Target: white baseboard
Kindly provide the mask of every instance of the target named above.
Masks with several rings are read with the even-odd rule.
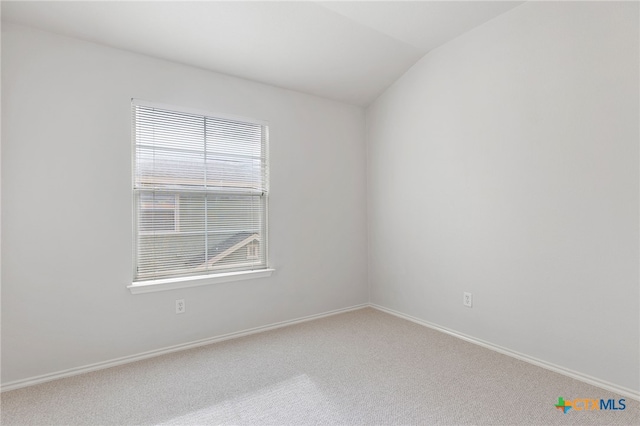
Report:
[[[463,340],[546,369],[603,389],[640,401],[640,392],[613,384],[597,378],[550,363],[455,331],[385,307],[374,304],[366,303],[345,308],[285,321],[186,343],[88,365],[6,383],[0,385],[1,392],[8,391],[46,382],[121,365],[171,353],[207,345],[223,341],[263,332],[347,312],[369,307],[447,334]]]
[[[569,377],[605,390],[613,392],[629,398],[640,401],[640,392],[635,390],[619,386],[579,372],[575,371],[502,347],[458,332],[402,313],[397,311],[374,304],[369,304],[369,306],[375,309],[418,324],[450,335],[466,341],[500,353],[526,362]]]
[[[46,382],[108,368],[142,360],[171,353],[207,345],[223,341],[263,332],[339,314],[364,308],[369,307],[366,303],[345,308],[276,323],[204,339],[128,356],[74,368],[6,383],[0,385],[1,392],[13,390]]]

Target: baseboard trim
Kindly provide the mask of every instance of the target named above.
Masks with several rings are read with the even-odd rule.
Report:
[[[373,303],[365,303],[358,305],[271,324],[177,345],[97,363],[15,381],[0,385],[0,391],[4,392],[64,378],[113,367],[155,357],[246,336],[318,319],[369,307],[432,329],[497,352],[529,363],[617,394],[640,401],[640,392],[627,388],[557,365],[493,344],[409,315]]]
[[[499,346],[438,325],[376,304],[369,304],[370,307],[395,316],[450,335],[460,339],[494,351],[526,362],[569,377],[605,390],[613,392],[629,398],[640,401],[640,392],[627,388],[575,371]]]
[[[8,391],[43,383],[59,379],[78,375],[134,362],[159,356],[198,347],[255,334],[288,326],[365,308],[369,307],[369,303],[366,303],[344,308],[275,323],[195,341],[119,358],[47,374],[10,382],[0,385],[1,392]]]

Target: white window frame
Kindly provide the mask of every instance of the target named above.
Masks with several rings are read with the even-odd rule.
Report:
[[[266,241],[263,247],[266,261],[266,267],[261,269],[217,272],[213,269],[204,275],[190,275],[148,280],[135,280],[137,265],[137,225],[136,192],[133,191],[133,254],[133,282],[126,287],[134,294],[153,292],[208,285],[226,282],[268,277],[275,271],[270,265],[268,255],[268,245]],[[131,99],[132,107],[137,105],[221,119],[232,120],[263,125],[266,132],[265,158],[268,170],[269,165],[268,158],[268,122],[225,114],[213,113],[196,109],[180,107],[160,103]],[[265,207],[264,218],[265,224],[264,235],[267,240],[268,228],[268,191],[265,195]],[[132,169],[133,173],[132,180],[135,180],[135,160],[136,146],[135,135],[132,135]],[[166,231],[166,233],[178,233],[179,210],[178,212],[179,195],[177,192],[176,197],[175,231]]]

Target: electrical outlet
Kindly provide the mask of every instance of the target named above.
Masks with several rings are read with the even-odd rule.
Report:
[[[184,299],[179,299],[175,301],[175,310],[176,314],[180,314],[185,313],[186,310],[185,301]]]
[[[472,307],[472,294],[468,292],[464,292],[463,295],[463,305],[467,307]]]

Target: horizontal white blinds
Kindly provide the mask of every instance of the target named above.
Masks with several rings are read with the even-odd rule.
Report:
[[[134,145],[135,261],[135,281],[163,278],[266,268],[266,215],[268,182],[266,153],[267,129],[264,124],[209,116],[154,106],[136,101],[132,102]]]

